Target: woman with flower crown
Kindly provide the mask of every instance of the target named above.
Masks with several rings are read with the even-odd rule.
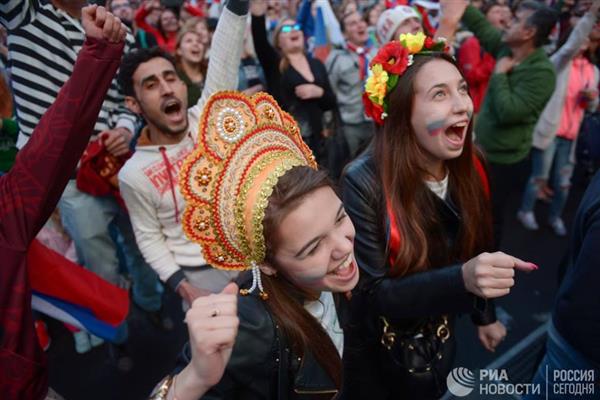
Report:
[[[282,111],[272,97],[263,93],[248,97],[238,92],[219,92],[208,100],[201,119],[197,147],[185,162],[180,175],[180,186],[187,204],[183,219],[184,230],[190,239],[199,243],[208,262],[215,267],[227,270],[249,270],[248,279],[241,282],[241,296],[235,297],[233,284],[221,294],[196,299],[186,316],[190,337],[175,375],[166,378],[159,386],[160,398],[197,399],[212,386],[202,399],[334,399],[340,389],[344,338],[337,310],[347,299],[342,295],[353,289],[358,280],[358,270],[353,257],[354,228],[325,172],[318,170],[312,153],[301,137],[299,127],[289,114]]]
[[[485,253],[492,245],[491,219],[487,179],[482,158],[472,143],[472,122],[473,106],[465,80],[454,59],[448,55],[445,42],[420,35],[404,35],[383,47],[372,61],[363,99],[367,112],[379,126],[370,148],[348,167],[343,178],[343,202],[356,228],[355,256],[361,273],[360,282],[353,292],[346,335],[345,374],[349,398],[370,399],[428,399],[441,397],[446,389],[446,378],[452,366],[455,349],[454,317],[460,313],[470,313],[484,347],[493,352],[506,335],[505,326],[496,321],[493,304],[488,300],[506,295],[514,284],[515,269],[530,271],[538,267],[503,253]]]

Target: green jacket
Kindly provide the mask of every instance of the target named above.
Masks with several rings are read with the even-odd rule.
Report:
[[[489,162],[503,164],[512,164],[520,161],[527,157],[532,145],[533,128],[555,88],[556,74],[552,65],[542,48],[539,48],[506,74],[493,73],[475,128],[476,140],[483,149]],[[487,21],[483,14],[470,5],[463,16],[462,21],[476,36],[485,50],[490,53],[497,59],[511,55],[511,51],[501,40],[502,34]]]
[[[15,120],[6,118],[8,119],[2,119],[3,124],[0,130],[0,172],[7,172],[13,164],[16,156],[17,151],[15,144],[17,140],[18,132],[17,124]]]

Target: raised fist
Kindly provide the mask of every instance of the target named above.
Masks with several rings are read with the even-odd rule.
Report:
[[[127,30],[126,26],[116,17],[105,9],[103,6],[91,5],[83,8],[82,11],[82,25],[85,31],[86,37],[107,40],[113,43],[123,42],[126,36]]]
[[[190,368],[194,373],[195,386],[203,386],[208,388],[219,382],[230,358],[237,335],[239,322],[237,310],[237,304],[238,288],[236,284],[230,282],[221,293],[196,298],[187,312],[185,320],[188,327],[192,357]]]

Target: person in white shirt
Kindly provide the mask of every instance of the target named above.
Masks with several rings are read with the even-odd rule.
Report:
[[[237,77],[249,4],[249,0],[230,0],[223,11],[213,38],[211,55],[206,82],[201,98],[192,108],[187,108],[187,88],[177,75],[173,60],[169,55],[157,48],[139,50],[124,57],[119,74],[119,82],[126,96],[126,103],[129,109],[143,117],[147,123],[140,136],[135,152],[119,173],[120,191],[129,211],[138,245],[144,257],[163,281],[180,294],[188,306],[200,295],[220,292],[227,283],[236,277],[236,273],[217,270],[206,264],[200,246],[188,240],[181,229],[181,219],[185,204],[179,189],[178,174],[184,160],[193,149],[197,140],[199,119],[203,105],[211,94],[219,90],[234,90],[237,86]]]

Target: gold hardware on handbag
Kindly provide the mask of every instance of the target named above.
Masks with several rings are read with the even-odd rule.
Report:
[[[383,333],[381,339],[381,344],[389,350],[392,348],[395,342],[396,338],[396,333],[390,330],[390,326],[389,323],[385,317],[380,317],[384,325],[383,329]]]
[[[396,341],[397,335],[388,321],[386,317],[381,316],[379,317],[383,324],[383,331],[380,342],[387,350],[391,350],[394,345]],[[451,335],[451,331],[448,324],[448,317],[444,315],[440,324],[435,328],[436,335],[443,344],[449,339]],[[409,344],[408,347],[410,350],[414,350],[413,346]]]
[[[446,342],[449,339],[450,335],[450,330],[448,326],[448,318],[445,316],[443,316],[443,322],[437,327],[436,334],[438,338],[442,341],[442,343]]]
[[[446,390],[446,377],[452,368],[455,342],[452,338],[452,329],[450,316],[445,315],[432,317],[425,317],[413,320],[399,320],[397,325],[393,325],[396,322],[378,315],[379,327],[381,331],[379,354],[380,360],[390,378],[397,384],[408,388],[415,393],[430,393],[432,396],[410,396],[410,398],[440,398]]]

